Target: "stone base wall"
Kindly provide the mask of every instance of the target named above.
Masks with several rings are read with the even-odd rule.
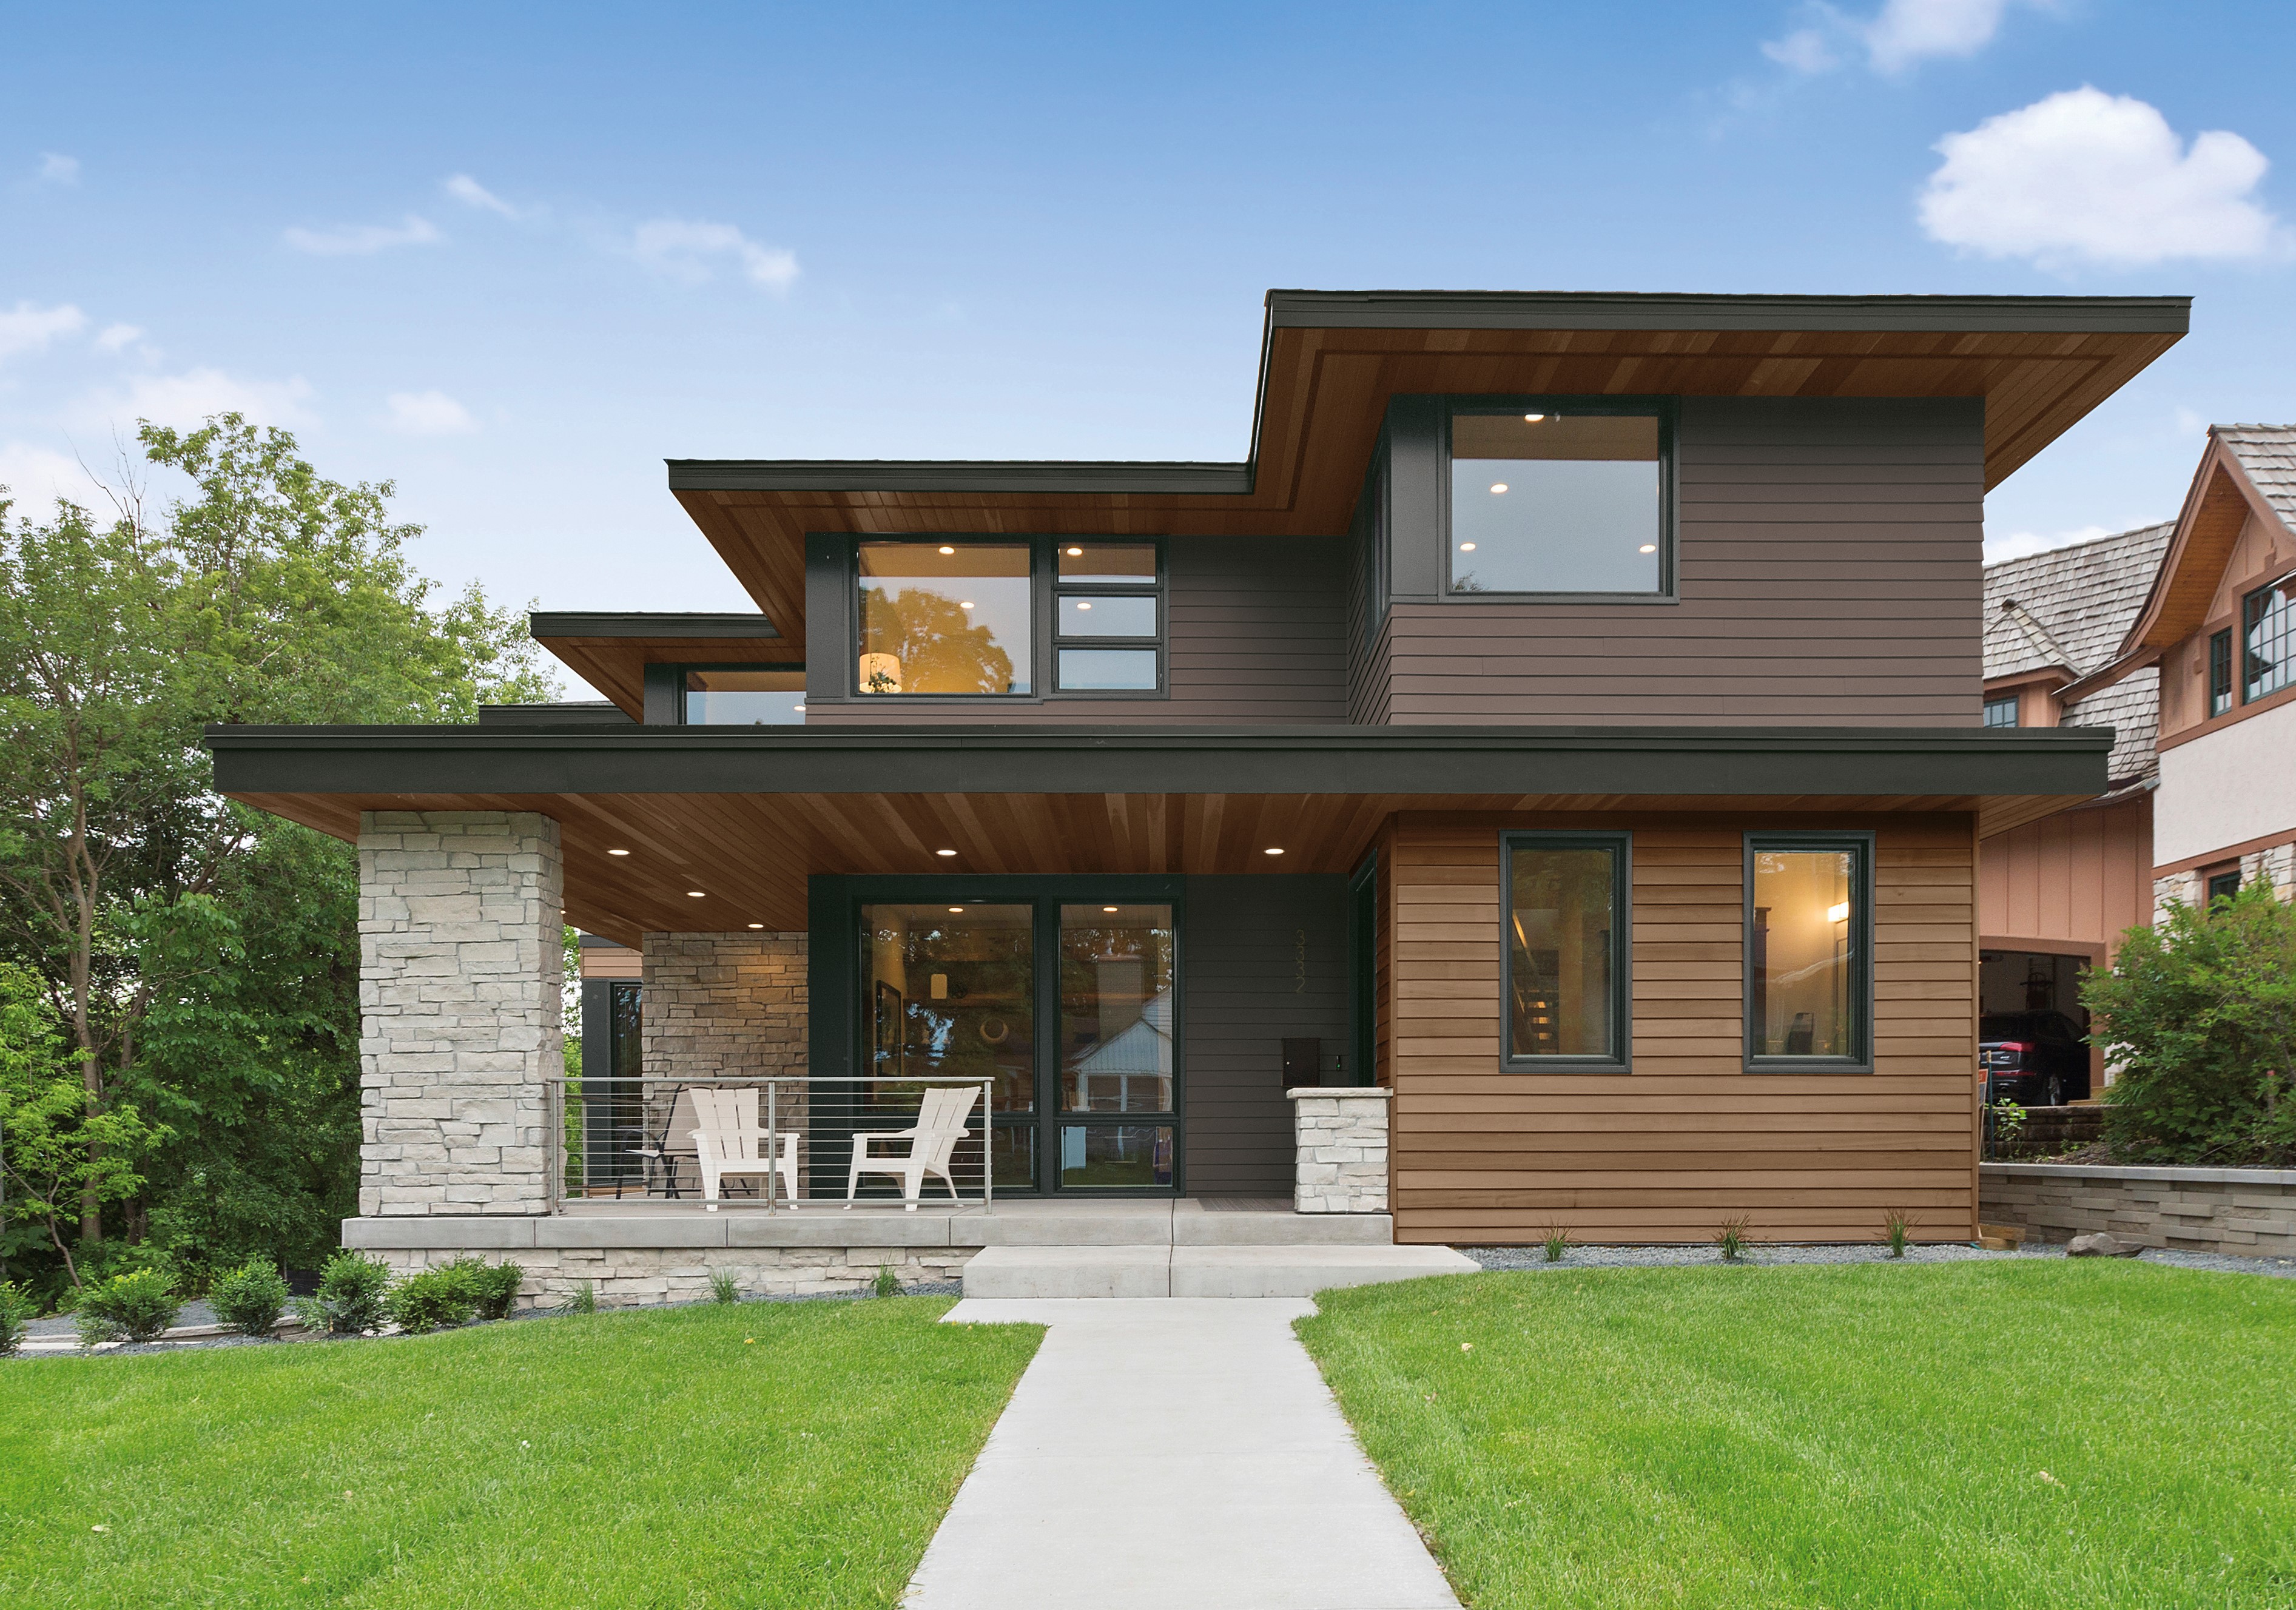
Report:
[[[660,1136],[669,1126],[680,1081],[805,1074],[808,1065],[808,936],[803,933],[740,932],[721,933],[648,933],[643,940],[642,1057],[647,1091],[644,1119],[648,1136]],[[771,1105],[778,1127],[803,1130],[808,1104],[800,1084],[775,1086]],[[690,1154],[691,1140],[672,1135],[670,1150]],[[767,1121],[767,1098],[760,1090],[759,1122]],[[684,1176],[683,1189],[698,1189],[690,1170]],[[762,1182],[743,1181],[742,1190],[756,1190]],[[800,1170],[810,1162],[800,1146]]]
[[[734,1273],[744,1297],[849,1293],[870,1289],[881,1267],[890,1267],[902,1284],[955,1280],[979,1248],[900,1246],[793,1247],[586,1247],[468,1249],[468,1254],[492,1262],[515,1261],[525,1270],[518,1302],[522,1308],[562,1306],[586,1280],[602,1307],[700,1300],[711,1296],[710,1277],[721,1271]],[[453,1261],[463,1249],[381,1249],[374,1253],[401,1276]]]
[[[2080,1234],[2103,1231],[2158,1247],[2257,1257],[2296,1257],[2296,1171],[2102,1167],[2057,1164],[1986,1163],[1980,1167],[1980,1218],[1986,1222],[2024,1226],[2038,1241],[2062,1242]]]
[[[2296,843],[2269,847],[2238,858],[2243,887],[2260,882],[2268,883],[2284,899],[2296,892]],[[2194,869],[2154,879],[2154,922],[2163,921],[2168,901],[2173,898],[2189,906],[2203,905],[2206,896],[2203,872]]]
[[[1358,1088],[1298,1088],[1286,1092],[1293,1102],[1295,1119],[1295,1212],[1301,1213],[1386,1213],[1389,1210],[1389,1091],[1382,1087]]]

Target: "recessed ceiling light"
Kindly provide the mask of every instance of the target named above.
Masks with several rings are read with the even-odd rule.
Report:
[[[1547,416],[1542,413],[1529,413],[1523,416],[1526,423],[1538,423],[1544,421]]]
[[[1089,601],[1079,601],[1076,607],[1080,611],[1089,611],[1093,606]]]
[[[607,853],[611,856],[621,857],[627,857],[632,852],[627,849],[621,848],[608,849]]]
[[[935,855],[945,858],[950,858],[955,856],[957,851],[952,848],[936,849]]]
[[[1104,913],[1113,914],[1119,911],[1119,907],[1111,905],[1112,906],[1105,906],[1102,908]]]
[[[806,706],[801,702],[791,706],[794,711],[800,714],[804,713],[806,710]]]
[[[1638,552],[1644,554],[1655,553],[1655,544],[1644,544],[1638,548]]]
[[[765,925],[761,923],[751,923],[746,925],[752,930],[762,930]]]
[[[1472,542],[1465,542],[1459,545],[1459,552],[1472,552],[1476,550],[1476,544]]]
[[[1502,482],[1492,484],[1489,489],[1494,494],[1504,494],[1509,490],[1507,483]]]
[[[974,601],[960,601],[960,608],[970,611],[975,607]]]
[[[1282,848],[1271,847],[1264,850],[1265,854],[1270,856],[1281,856],[1285,852]]]
[[[689,898],[705,898],[705,891],[697,890],[691,890],[686,891]]]
[[[960,906],[953,906],[947,908],[951,914],[955,914],[962,913],[965,908]]]
[[[953,546],[943,545],[938,549],[940,554],[946,555],[953,555],[956,550]]]
[[[1081,556],[1084,551],[1078,546],[1070,546],[1065,551],[1069,556]]]

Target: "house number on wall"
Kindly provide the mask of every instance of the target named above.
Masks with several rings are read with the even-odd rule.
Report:
[[[1307,983],[1307,957],[1308,943],[1304,928],[1295,932],[1296,978],[1295,993],[1305,994]]]

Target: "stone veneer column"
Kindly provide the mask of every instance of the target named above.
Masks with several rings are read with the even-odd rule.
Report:
[[[535,812],[364,812],[359,831],[363,1133],[360,1211],[363,1216],[539,1214],[549,1211],[548,1077],[562,1073],[562,873],[558,822]]]
[[[1295,1108],[1295,1212],[1302,1213],[1383,1213],[1390,1211],[1389,1166],[1390,1089],[1383,1087],[1303,1087],[1286,1090]]]
[[[660,1135],[668,1127],[679,1081],[698,1079],[752,1079],[768,1075],[802,1077],[808,1070],[808,939],[805,933],[757,932],[649,933],[643,938],[641,1031],[648,1134]],[[780,1129],[804,1131],[811,1104],[802,1085],[776,1085],[771,1109]],[[800,1145],[800,1169],[810,1173],[810,1148]],[[692,1143],[673,1138],[672,1150],[690,1152]],[[828,1182],[812,1181],[815,1194],[825,1193]],[[766,1121],[767,1105],[760,1093],[760,1122]],[[843,1176],[833,1183],[841,1195]]]

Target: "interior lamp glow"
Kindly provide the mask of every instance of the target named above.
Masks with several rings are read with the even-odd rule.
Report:
[[[1829,906],[1827,912],[1827,920],[1831,923],[1842,923],[1847,921],[1850,909],[1849,902],[1844,901]]]

